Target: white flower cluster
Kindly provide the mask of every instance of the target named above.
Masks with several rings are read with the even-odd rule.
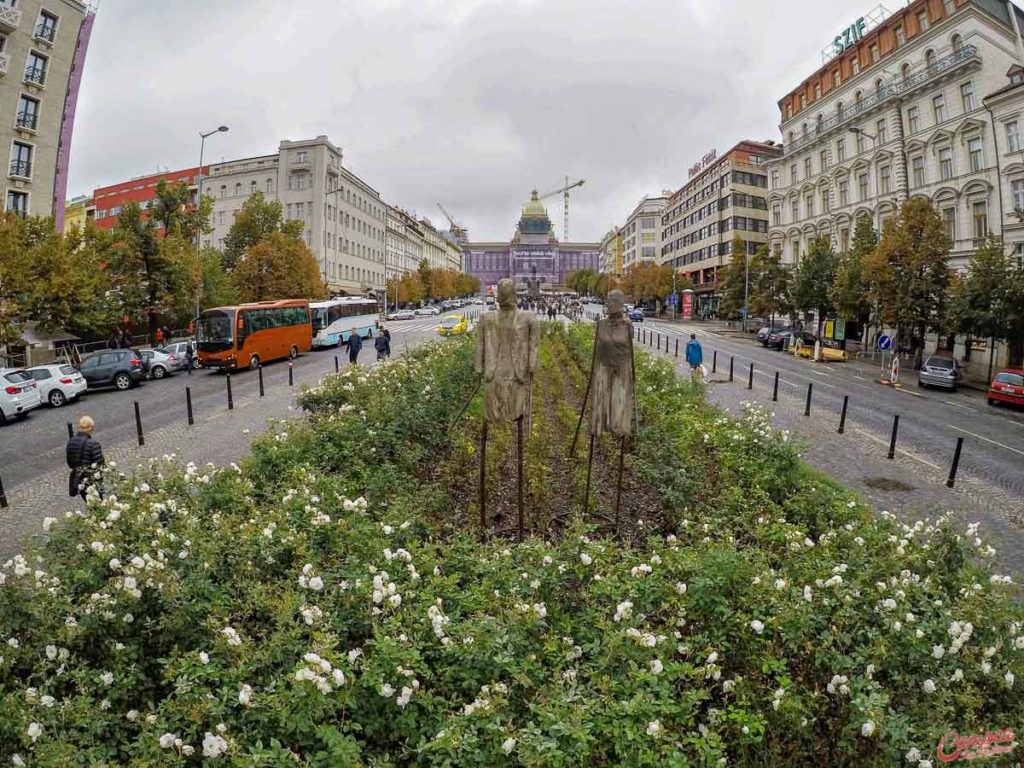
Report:
[[[324,588],[323,578],[315,574],[312,564],[307,563],[302,567],[302,572],[298,579],[299,586],[304,589],[308,589],[319,592]]]
[[[652,648],[656,646],[659,641],[664,639],[664,637],[659,637],[647,632],[642,632],[635,628],[631,627],[626,630],[627,636],[631,637],[638,646],[643,647]]]
[[[542,602],[532,604],[523,603],[516,603],[516,609],[521,613],[534,613],[539,618],[545,618],[547,615],[546,605]]]
[[[377,606],[381,605],[386,599],[389,605],[393,608],[397,608],[401,605],[402,597],[397,591],[397,586],[390,578],[389,574],[385,571],[381,571],[373,576],[373,582],[372,602]],[[374,614],[380,613],[380,608],[374,607]]]
[[[323,618],[323,612],[318,606],[306,604],[300,608],[300,613],[306,625],[311,626],[321,619]]]
[[[435,604],[428,607],[428,618],[430,619],[435,636],[439,638],[444,645],[450,644],[450,638],[446,635],[445,628],[450,622],[450,618],[443,613],[441,607],[443,602],[438,598]]]
[[[850,690],[847,684],[849,679],[843,675],[834,675],[831,680],[827,685],[827,691],[831,694],[849,695]]]
[[[364,497],[360,497],[354,500],[345,499],[342,503],[343,509],[350,512],[354,511],[357,512],[366,511],[368,504]]]
[[[948,651],[950,655],[956,655],[969,640],[973,632],[973,624],[969,622],[962,623],[958,621],[952,621],[948,629],[948,634],[952,639]]]
[[[307,681],[312,682],[319,691],[325,695],[331,693],[334,687],[340,688],[345,685],[346,680],[342,670],[334,667],[331,662],[315,653],[309,652],[302,657],[306,665],[295,672],[295,680],[301,682]]]
[[[614,622],[620,622],[631,617],[633,609],[633,603],[629,601],[625,601],[618,604],[614,616]]]
[[[227,626],[220,631],[227,639],[228,644],[232,646],[240,646],[243,642],[241,637],[235,629],[229,626]]]
[[[225,753],[228,748],[228,742],[218,733],[217,735],[206,731],[202,744],[204,757],[211,758],[216,758]]]
[[[463,715],[468,716],[472,715],[477,712],[486,711],[492,707],[492,693],[504,695],[508,693],[508,689],[505,684],[499,682],[492,685],[486,685],[482,686],[478,695],[473,702],[463,705]]]

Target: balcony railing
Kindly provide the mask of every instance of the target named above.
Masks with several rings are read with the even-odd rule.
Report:
[[[0,52],[0,74],[7,74],[9,63],[9,58],[8,54]]]
[[[46,75],[46,70],[41,67],[28,67],[25,72],[25,76],[24,78],[26,82],[33,83],[41,86],[45,83]]]
[[[55,39],[56,30],[55,26],[45,23],[40,23],[36,25],[35,36],[38,39],[53,43]]]
[[[10,164],[9,175],[25,178],[31,178],[32,164],[30,160],[12,160]]]
[[[21,10],[13,8],[0,1],[0,25],[9,29],[15,29],[19,26],[22,14]]]
[[[922,69],[905,77],[890,83],[858,101],[835,112],[829,117],[809,128],[808,133],[783,146],[786,156],[817,140],[821,135],[846,122],[892,97],[909,91],[932,78],[956,67],[977,55],[977,48],[973,45],[965,45]]]
[[[38,119],[38,114],[34,112],[20,111],[16,118],[16,126],[21,129],[36,130]]]

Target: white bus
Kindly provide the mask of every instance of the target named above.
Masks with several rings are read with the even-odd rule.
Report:
[[[351,333],[355,332],[364,337],[371,337],[379,325],[379,310],[376,300],[363,297],[341,297],[322,301],[310,302],[310,312],[312,319],[313,339],[312,343],[314,348],[322,348],[335,346],[346,341]]]

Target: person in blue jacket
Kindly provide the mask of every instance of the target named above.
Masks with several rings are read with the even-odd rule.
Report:
[[[696,333],[691,333],[690,341],[687,344],[685,350],[685,361],[689,364],[693,375],[697,374],[703,360],[703,353],[701,344],[696,338]]]

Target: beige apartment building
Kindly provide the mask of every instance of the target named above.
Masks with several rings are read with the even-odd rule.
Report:
[[[600,244],[600,272],[615,276],[621,276],[623,271],[622,258],[622,233],[618,227],[613,227],[603,237]]]
[[[5,178],[5,209],[21,215],[56,215],[58,230],[63,227],[67,170],[76,101],[93,18],[85,3],[77,0],[0,0],[0,139],[9,146],[8,172]]]
[[[387,205],[386,249],[386,280],[396,275],[404,275],[416,269],[423,258],[423,246],[424,238],[420,223],[410,213],[396,206]]]
[[[666,190],[658,197],[646,196],[639,202],[624,224],[620,231],[621,236],[622,268],[626,270],[642,261],[654,263],[658,261],[661,248],[661,217],[671,193],[670,189]]]
[[[718,312],[718,271],[730,262],[734,238],[740,236],[748,255],[767,242],[768,220],[766,163],[782,154],[781,146],[772,141],[763,142],[745,139],[721,156],[712,151],[690,169],[690,180],[668,199],[661,221],[661,262],[688,274],[695,288],[693,313],[697,315]]]

